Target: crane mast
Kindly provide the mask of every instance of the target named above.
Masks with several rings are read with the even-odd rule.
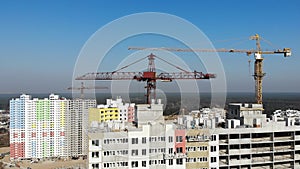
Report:
[[[262,104],[262,81],[265,74],[263,71],[263,58],[261,53],[262,53],[260,45],[260,36],[257,34],[254,36],[249,37],[251,38],[251,39],[256,41],[256,52],[254,54],[255,58],[254,73],[255,86],[255,90],[256,100],[258,104]]]
[[[244,49],[198,49],[178,48],[164,48],[166,47],[161,48],[157,48],[137,47],[129,47],[128,50],[143,50],[158,51],[162,51],[183,52],[218,52],[239,53],[246,53],[249,57],[249,55],[254,54],[255,63],[254,66],[254,75],[253,75],[255,82],[255,89],[256,101],[258,104],[262,104],[262,86],[263,76],[264,78],[265,74],[263,71],[263,63],[264,57],[263,59],[262,54],[283,54],[285,58],[286,57],[291,56],[291,49],[289,48],[283,48],[283,50],[279,49],[272,51],[265,51],[261,50],[261,46],[260,43],[261,37],[257,34],[255,35],[250,37],[251,40],[255,40],[256,42],[256,48],[255,50],[251,49],[250,50]]]

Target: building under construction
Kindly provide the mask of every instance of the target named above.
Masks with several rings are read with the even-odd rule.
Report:
[[[89,152],[88,159],[90,169],[119,168],[123,169],[140,168],[179,169],[218,169],[275,169],[300,168],[300,126],[293,117],[287,117],[280,120],[274,116],[268,118],[262,113],[263,109],[261,104],[246,104],[238,103],[230,104],[227,113],[227,118],[224,117],[224,110],[220,109],[207,109],[204,111],[193,111],[187,115],[179,115],[176,120],[169,120],[165,121],[163,117],[163,106],[159,101],[156,103],[152,102],[151,104],[137,105],[137,124],[133,125],[129,123],[122,124],[112,121],[95,125],[89,129]]]

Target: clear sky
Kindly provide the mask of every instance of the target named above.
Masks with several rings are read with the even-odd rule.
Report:
[[[230,39],[245,39],[257,33],[273,44],[265,43],[261,44],[263,49],[269,49],[289,47],[293,50],[292,57],[286,59],[281,55],[265,56],[264,71],[268,74],[264,79],[264,92],[300,92],[300,60],[299,55],[300,45],[300,1],[296,0],[285,1],[281,0],[252,0],[240,1],[236,0],[224,1],[178,1],[174,0],[134,1],[117,0],[97,1],[55,0],[43,1],[19,1],[1,0],[0,5],[0,93],[35,93],[66,92],[65,88],[71,86],[74,65],[81,49],[90,36],[100,28],[111,21],[130,14],[145,12],[159,12],[171,14],[183,18],[197,26],[213,43],[216,48],[255,48],[255,44],[252,40],[241,43],[237,41],[224,41]],[[220,54],[226,75],[228,91],[239,92],[254,92],[253,78],[249,75],[248,58],[242,54],[230,54]],[[152,38],[147,43],[151,47],[157,47],[156,38]],[[118,55],[128,55],[127,46],[123,50],[117,51]],[[118,61],[113,57],[107,57],[108,62]],[[106,71],[113,71],[115,67],[107,67]],[[138,40],[133,45],[139,45]],[[250,69],[253,70],[253,61]],[[171,43],[170,48],[175,44]],[[142,47],[145,43],[141,43]]]

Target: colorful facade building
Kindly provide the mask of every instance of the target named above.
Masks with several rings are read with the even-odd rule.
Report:
[[[96,123],[100,122],[113,121],[127,122],[131,122],[135,121],[135,104],[133,103],[123,103],[123,101],[121,97],[117,97],[116,101],[112,99],[107,99],[105,104],[97,105],[97,108],[91,108],[89,111],[89,124],[93,123],[91,122],[96,122]]]
[[[85,155],[82,150],[84,146],[87,147],[87,139],[84,140],[82,125],[83,121],[83,115],[88,113],[88,108],[96,105],[96,100],[69,100],[65,98],[62,98],[57,95],[52,94],[47,98],[42,99],[34,98],[32,99],[30,95],[23,94],[18,98],[10,100],[10,152],[11,159],[43,158],[50,157],[69,157],[81,155]]]

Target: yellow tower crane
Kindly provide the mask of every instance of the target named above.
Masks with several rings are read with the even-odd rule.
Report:
[[[291,56],[291,49],[289,48],[278,49],[273,51],[263,51],[262,52],[260,43],[261,37],[257,34],[255,35],[250,37],[251,40],[255,40],[256,42],[256,48],[255,50],[251,49],[252,50],[238,49],[198,49],[178,48],[156,48],[136,47],[129,47],[128,50],[141,50],[162,51],[183,52],[219,52],[240,53],[246,53],[249,57],[249,55],[254,54],[255,62],[254,67],[254,71],[255,89],[256,101],[258,104],[262,104],[262,81],[265,74],[263,71],[263,63],[264,57],[263,59],[262,54],[283,54],[285,58],[286,57]]]

